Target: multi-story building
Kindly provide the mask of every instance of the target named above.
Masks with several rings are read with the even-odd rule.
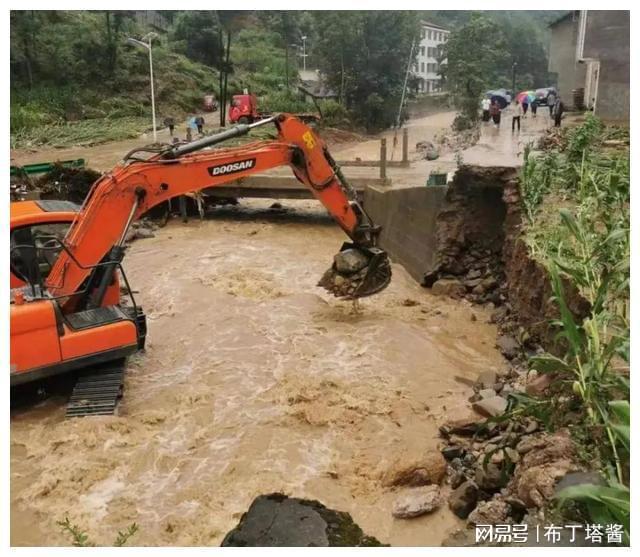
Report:
[[[628,121],[630,108],[630,11],[601,10],[574,10],[567,13],[551,24],[551,41],[549,57],[549,70],[557,75],[557,86],[564,103],[569,106],[574,105],[574,94],[577,99],[582,98],[585,106],[603,119]]]
[[[418,91],[423,92],[438,92],[442,90],[442,81],[439,71],[439,65],[445,61],[441,59],[443,46],[447,41],[450,32],[442,27],[425,21],[421,21],[421,32],[416,61],[414,65],[414,73],[419,79]]]

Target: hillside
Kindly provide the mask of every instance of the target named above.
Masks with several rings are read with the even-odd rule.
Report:
[[[205,93],[224,100],[246,88],[259,95],[262,110],[301,112],[317,109],[301,99],[296,87],[302,52],[301,37],[306,36],[307,68],[320,68],[340,102],[330,101],[322,107],[328,124],[370,131],[382,130],[392,124],[400,101],[407,55],[422,18],[455,30],[470,19],[471,11],[351,11],[347,12],[279,11],[173,11],[158,12],[60,11],[11,11],[11,143],[13,147],[60,146],[93,143],[135,137],[150,129],[149,60],[145,49],[127,43],[127,37],[141,38],[151,30],[158,34],[153,41],[154,75],[158,126],[168,115],[179,121],[201,111]],[[557,11],[499,11],[482,13],[495,22],[501,33],[501,46],[506,54],[503,65],[496,69],[493,86],[511,86],[512,62],[518,61],[517,89],[549,85],[547,66],[548,23],[562,13]],[[224,121],[224,113],[207,119],[208,124]],[[409,83],[409,98],[417,94]]]

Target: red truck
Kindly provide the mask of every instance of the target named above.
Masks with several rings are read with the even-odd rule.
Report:
[[[258,104],[256,94],[251,93],[249,94],[238,94],[233,96],[230,105],[228,116],[228,122],[231,124],[249,124],[257,120],[263,119],[272,116],[271,112],[258,111]],[[318,115],[309,113],[296,113],[295,116],[304,122],[309,123],[318,120]]]
[[[237,123],[244,124],[249,124],[256,120],[269,116],[266,114],[258,112],[257,102],[257,98],[255,94],[239,94],[233,96],[231,102],[228,118],[229,122],[233,124]]]

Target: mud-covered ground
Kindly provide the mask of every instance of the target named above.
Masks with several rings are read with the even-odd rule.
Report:
[[[67,515],[100,544],[111,544],[117,531],[136,521],[141,528],[131,543],[142,545],[217,545],[257,495],[276,491],[322,501],[327,506],[349,512],[364,531],[392,545],[438,545],[459,523],[445,506],[433,514],[409,520],[392,519],[393,492],[382,486],[381,476],[392,461],[438,447],[437,424],[464,411],[471,389],[454,377],[473,379],[482,371],[505,367],[494,345],[496,332],[482,311],[463,302],[434,297],[419,286],[396,264],[389,289],[362,302],[358,313],[349,302],[337,301],[315,285],[345,237],[314,202],[287,202],[285,211],[269,209],[269,202],[244,201],[239,208],[218,209],[208,221],[172,222],[151,238],[133,243],[125,260],[130,280],[149,318],[147,350],[130,361],[120,416],[64,420],[64,401],[56,398],[13,414],[11,422],[11,545],[67,544],[55,523]]]

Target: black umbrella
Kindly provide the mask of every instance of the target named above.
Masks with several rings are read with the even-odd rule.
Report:
[[[507,99],[504,95],[493,93],[490,99],[492,103],[496,103],[501,107],[499,108],[503,109],[508,105],[508,101]]]

